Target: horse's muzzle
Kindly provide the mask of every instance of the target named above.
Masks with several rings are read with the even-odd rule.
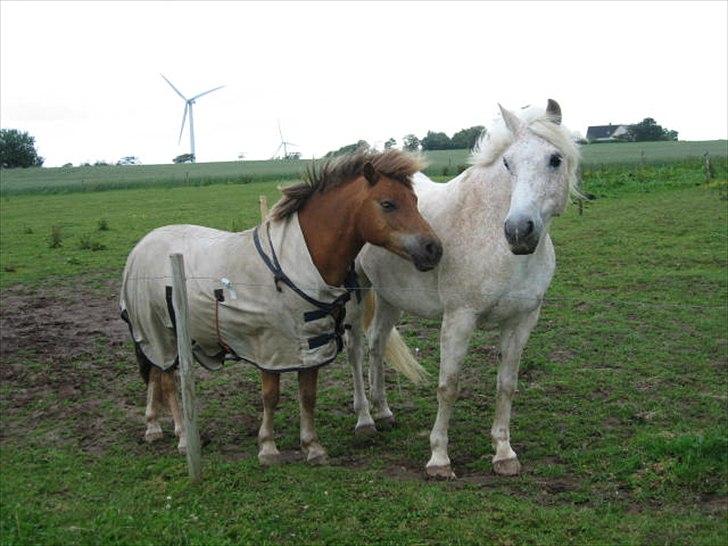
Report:
[[[537,226],[531,218],[526,216],[519,216],[512,219],[510,218],[506,219],[504,226],[504,233],[512,253],[516,255],[523,255],[532,254],[537,247],[540,239],[541,231],[540,226]]]
[[[441,242],[436,238],[424,236],[416,236],[409,239],[405,245],[405,247],[410,256],[415,267],[420,271],[428,271],[433,269],[439,262],[442,256],[443,251]]]

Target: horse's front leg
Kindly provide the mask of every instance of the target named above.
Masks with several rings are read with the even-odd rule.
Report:
[[[326,452],[319,442],[314,427],[314,413],[316,401],[317,389],[318,368],[298,372],[300,413],[300,435],[301,447],[308,463],[319,464],[324,464],[328,461]]]
[[[274,414],[279,400],[280,380],[280,374],[271,372],[261,371],[262,387],[263,417],[258,436],[259,451],[258,456],[259,463],[266,466],[278,463],[280,460],[280,453],[276,446],[274,438],[273,424]]]
[[[441,359],[439,373],[439,381],[437,390],[438,410],[435,422],[430,435],[430,441],[432,453],[429,461],[426,466],[426,471],[428,476],[440,478],[455,478],[448,454],[448,427],[453,407],[459,392],[459,373],[462,362],[467,352],[469,341],[476,324],[477,316],[472,310],[460,308],[453,311],[446,311],[443,317],[440,340],[441,348]]]
[[[538,319],[540,308],[506,323],[501,330],[501,359],[498,370],[495,417],[491,431],[491,435],[495,452],[492,460],[494,472],[500,475],[516,475],[520,473],[521,466],[516,454],[510,444],[510,421],[512,400],[517,390],[518,373],[522,351],[534,326]]]

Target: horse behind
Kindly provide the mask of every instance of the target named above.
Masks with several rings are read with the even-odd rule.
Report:
[[[501,117],[482,138],[472,157],[472,166],[456,178],[444,184],[434,183],[420,173],[414,177],[421,212],[443,242],[444,254],[439,266],[426,274],[416,274],[410,264],[374,247],[365,247],[357,262],[358,270],[376,291],[376,308],[368,333],[370,352],[370,392],[372,407],[366,398],[362,378],[362,330],[358,322],[352,330],[349,354],[354,380],[354,408],[358,415],[357,430],[373,429],[375,420],[393,421],[393,415],[387,403],[382,365],[385,345],[402,311],[425,317],[442,317],[440,336],[440,366],[437,392],[438,412],[430,435],[431,457],[426,466],[428,476],[454,478],[448,453],[448,425],[459,390],[459,375],[471,335],[478,325],[500,329],[501,360],[498,367],[495,418],[490,432],[494,448],[493,467],[497,474],[508,475],[520,473],[520,463],[510,443],[510,411],[516,388],[521,353],[536,322],[555,269],[555,251],[548,233],[553,218],[562,213],[575,186],[579,155],[568,130],[561,125],[561,110],[557,103],[549,99],[547,109],[530,108],[517,115],[501,107]]]
[[[185,258],[193,356],[204,366],[217,370],[227,358],[241,359],[259,367],[262,377],[263,418],[258,438],[260,464],[273,464],[280,459],[273,432],[273,417],[279,398],[280,372],[297,371],[299,381],[301,446],[308,462],[324,462],[327,457],[314,429],[314,411],[319,367],[332,362],[343,345],[345,303],[359,297],[353,271],[353,262],[365,242],[388,250],[424,272],[436,266],[443,251],[440,242],[419,213],[410,177],[422,167],[418,157],[398,151],[377,152],[361,151],[326,162],[320,170],[311,167],[302,183],[286,188],[266,222],[252,230],[234,233],[192,225],[168,226],[152,231],[138,243],[127,258],[121,293],[122,315],[129,324],[142,376],[147,383],[146,440],[151,442],[163,437],[158,415],[163,404],[171,411],[180,451],[186,450],[186,437],[178,401],[176,373],[177,357],[175,319],[171,299],[169,254],[180,252]]]

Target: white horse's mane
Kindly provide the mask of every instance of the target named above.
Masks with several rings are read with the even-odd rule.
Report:
[[[577,169],[580,157],[578,146],[574,141],[569,130],[561,124],[556,124],[544,108],[530,106],[513,113],[526,123],[527,128],[538,137],[542,138],[560,150],[563,156],[566,170],[566,175],[570,194],[574,197],[579,197]],[[514,135],[507,127],[501,115],[499,115],[479,138],[471,154],[470,161],[472,165],[485,167],[489,166],[500,157],[505,150],[514,142]]]

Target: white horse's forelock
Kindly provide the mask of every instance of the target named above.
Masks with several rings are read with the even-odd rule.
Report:
[[[531,132],[555,146],[562,153],[566,170],[566,178],[568,183],[570,195],[574,198],[579,197],[577,172],[580,154],[577,144],[573,139],[569,130],[561,124],[556,124],[543,108],[529,106],[514,114],[522,120]],[[474,147],[469,161],[472,165],[485,167],[489,166],[500,157],[505,150],[514,142],[514,135],[507,127],[500,114],[480,137]]]

